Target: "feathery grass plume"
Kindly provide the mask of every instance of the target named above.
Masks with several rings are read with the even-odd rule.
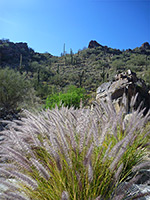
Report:
[[[108,157],[108,154],[110,150],[112,143],[111,141],[110,144],[108,146],[106,151],[102,160],[103,164],[105,162],[107,157]]]
[[[93,178],[93,169],[91,163],[89,163],[88,166],[88,179],[90,183],[92,182]]]
[[[25,174],[14,171],[13,171],[9,173],[12,173],[10,174],[17,178],[24,183],[28,184],[26,185],[33,188],[34,189],[38,187],[38,186],[36,182],[36,181],[33,180],[33,179],[26,175]]]
[[[122,162],[121,164],[115,173],[115,175],[114,175],[116,180],[119,180],[120,175],[124,166]]]
[[[93,144],[91,144],[90,148],[89,148],[87,153],[85,157],[84,164],[86,167],[88,165],[91,159],[91,155],[93,150]]]
[[[76,170],[75,174],[77,178],[78,182],[79,189],[82,190],[82,186],[81,177],[80,175]]]
[[[30,159],[32,163],[37,169],[39,171],[41,176],[47,180],[49,180],[50,176],[50,175],[46,169],[47,168],[44,168],[42,164],[40,164],[37,160],[33,159]]]
[[[0,169],[13,169],[14,170],[19,168],[21,166],[16,166],[15,164],[9,163],[0,163]]]
[[[58,110],[57,106],[54,110],[48,110],[33,114],[25,110],[26,117],[22,118],[20,123],[16,122],[11,123],[10,128],[4,132],[8,138],[1,143],[0,154],[3,160],[7,158],[8,163],[0,165],[0,172],[7,183],[7,179],[12,177],[18,182],[16,191],[16,195],[22,195],[22,191],[26,196],[22,198],[38,200],[43,200],[47,199],[52,200],[68,199],[73,200],[84,199],[99,199],[103,200],[110,199],[120,199],[126,197],[129,187],[135,182],[135,178],[128,182],[126,187],[119,186],[124,183],[129,175],[132,176],[132,171],[136,171],[144,167],[142,157],[146,152],[149,136],[150,126],[145,126],[149,118],[149,114],[143,115],[144,110],[133,111],[131,118],[126,121],[125,116],[125,107],[126,101],[124,97],[120,111],[117,113],[110,99],[106,102],[95,103],[95,106],[93,110],[82,108],[76,110],[71,107],[70,109],[62,107]],[[4,192],[3,199],[11,199]],[[9,196],[11,194],[11,186],[8,185]],[[12,195],[11,200],[16,200]],[[119,188],[119,192],[115,188]],[[124,192],[121,192],[122,187]],[[15,195],[15,188],[13,192]]]
[[[150,162],[148,160],[147,162],[143,162],[137,165],[132,168],[132,172],[135,172],[141,169],[150,168]]]
[[[16,200],[26,200],[28,199],[24,197],[19,194],[11,192],[6,192],[8,193],[4,193],[1,195],[0,196],[2,199],[13,200],[13,199]]]
[[[9,191],[17,191],[18,189],[18,187],[14,185],[14,183],[9,180],[6,181],[1,178],[0,184],[1,184],[7,187],[8,189],[9,187]],[[13,180],[13,179],[12,178],[12,180]]]
[[[100,197],[102,196],[99,196],[95,199],[93,200],[104,200]]]
[[[69,200],[69,196],[67,192],[65,191],[62,192],[62,196],[61,200]]]
[[[134,97],[133,95],[130,102],[130,106],[132,110],[133,109],[137,100],[139,94],[137,92]]]
[[[6,178],[11,177],[11,173],[8,171],[4,169],[0,168],[0,173],[3,178],[4,175],[4,179],[6,176]]]

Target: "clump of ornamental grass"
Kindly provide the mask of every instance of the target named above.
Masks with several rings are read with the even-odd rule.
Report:
[[[2,193],[0,199],[25,200],[29,199],[34,200],[104,200],[106,199],[121,200],[127,197],[127,191],[135,181],[139,178],[138,171],[149,164],[142,161],[143,157],[146,153],[146,148],[148,140],[149,129],[145,127],[149,117],[149,113],[143,117],[144,110],[138,109],[132,113],[132,115],[127,121],[125,117],[125,100],[120,110],[117,114],[112,103],[109,99],[106,103],[102,101],[99,105],[96,102],[93,110],[82,108],[76,110],[72,108],[69,109],[64,107],[58,109],[42,111],[35,114],[25,111],[26,117],[18,121],[11,122],[9,128],[3,132],[6,138],[0,145],[0,149],[1,159],[8,161],[0,164],[0,173],[4,177],[1,183],[8,187],[8,190]],[[17,180],[17,184],[15,185],[8,181],[11,178]],[[134,199],[138,198],[137,194]]]

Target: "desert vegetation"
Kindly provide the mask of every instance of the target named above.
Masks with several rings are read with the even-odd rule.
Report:
[[[51,108],[49,109],[55,108],[56,104],[59,109],[62,105],[69,108],[71,107],[78,108],[80,107],[80,105],[81,101],[86,102],[87,99],[88,101],[88,96],[85,91],[85,89],[81,88],[77,88],[74,86],[69,86],[66,92],[62,93],[63,92],[57,93],[59,94],[55,93],[53,94],[48,96],[46,100],[46,104],[45,108]]]
[[[28,47],[27,43],[14,43],[7,40],[0,40],[0,68],[5,68],[6,66],[12,69],[15,69],[21,73],[26,75],[26,79],[30,80],[36,92],[37,96],[45,100],[48,95],[55,93],[64,92],[69,85],[74,85],[78,87],[84,88],[88,94],[95,92],[97,87],[101,84],[106,81],[111,81],[116,73],[119,71],[125,71],[130,68],[132,71],[137,73],[138,77],[144,79],[148,85],[149,84],[150,62],[150,50],[149,46],[143,45],[132,50],[130,49],[124,50],[114,49],[110,47],[100,45],[99,47],[93,48],[84,48],[83,50],[79,50],[77,53],[73,53],[72,48],[69,53],[63,52],[60,57],[54,56],[48,53],[40,53],[34,52],[34,50]]]
[[[128,193],[130,186],[139,179],[139,170],[150,164],[144,160],[144,156],[148,153],[147,149],[147,145],[149,141],[149,126],[147,123],[149,119],[149,113],[143,117],[143,110],[139,109],[133,112],[132,117],[126,121],[125,114],[126,99],[124,96],[121,109],[119,113],[116,112],[111,101],[105,102],[101,101],[100,105],[95,102],[94,110],[83,108],[75,109],[72,107],[68,108],[64,107],[39,112],[34,114],[26,110],[22,119],[17,121],[11,122],[8,129],[2,132],[6,137],[6,141],[1,142],[0,147],[1,160],[7,160],[7,162],[0,164],[0,172],[3,177],[2,184],[8,187],[8,190],[1,194],[1,199],[27,200],[28,199],[41,200],[49,199],[76,200],[80,199],[101,200],[113,199],[114,200],[122,200],[127,197],[131,199],[139,199],[138,193],[134,196],[130,197]],[[18,181],[16,183],[9,182],[10,178]],[[132,105],[136,99],[132,99]]]
[[[141,178],[140,174],[141,170],[150,167],[149,158],[149,150],[150,138],[149,134],[150,128],[150,111],[142,107],[142,103],[137,104],[140,106],[134,106],[138,96],[137,94],[131,98],[130,106],[125,94],[120,103],[120,110],[116,110],[111,98],[106,98],[107,101],[100,100],[99,103],[94,101],[96,88],[103,82],[113,80],[113,76],[119,71],[123,71],[129,68],[145,81],[149,86],[150,60],[150,49],[147,43],[141,47],[130,50],[119,50],[100,45],[95,48],[85,48],[74,54],[71,48],[70,53],[64,51],[60,57],[53,56],[48,53],[41,54],[28,47],[26,43],[13,43],[8,40],[0,40],[0,130],[4,129],[0,133],[0,185],[4,186],[6,190],[0,190],[0,199],[9,200],[112,200],[138,199],[145,195],[150,195],[150,193],[145,193],[141,194],[135,193],[131,195],[130,190],[133,185]],[[130,114],[128,117],[126,107],[130,107]],[[141,80],[138,84],[145,83]],[[149,87],[145,86],[147,92]]]
[[[34,88],[32,86],[29,80],[26,79],[25,75],[22,74],[22,75],[17,71],[16,71],[12,69],[7,68],[3,69],[0,69],[0,118],[2,118],[4,119],[8,117],[8,115],[14,115],[20,112],[22,108],[27,108],[29,109],[33,107],[38,103],[39,99],[36,97]]]

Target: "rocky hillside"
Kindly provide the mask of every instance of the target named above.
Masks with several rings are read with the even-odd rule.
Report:
[[[105,46],[101,45],[96,41],[90,41],[88,48],[79,51],[75,54],[71,51],[68,53],[64,53],[59,57],[53,56],[48,53],[40,53],[34,52],[34,50],[28,47],[27,43],[14,43],[7,40],[0,40],[0,67],[3,68],[7,66],[14,69],[18,70],[22,73],[25,73],[28,79],[31,79],[35,88],[38,92],[38,95],[44,98],[53,91],[56,92],[65,89],[67,86],[72,84],[78,87],[84,87],[88,93],[95,91],[97,87],[101,84],[106,81],[111,81],[116,73],[121,71],[125,71],[130,68],[132,71],[137,73],[137,76],[145,80],[149,85],[150,81],[149,77],[150,73],[150,46],[148,42],[146,42],[139,47],[132,49],[123,50],[115,49]]]
[[[37,62],[42,61],[48,60],[47,59],[47,57],[43,54],[37,53],[31,48],[29,48],[27,43],[21,43],[23,42],[15,43],[11,42],[8,40],[0,40],[0,65],[2,68],[8,66],[12,68],[18,68],[20,65],[24,67],[24,70],[28,70],[26,69],[29,68],[30,62],[37,61]],[[47,56],[52,57],[50,54],[47,54]]]

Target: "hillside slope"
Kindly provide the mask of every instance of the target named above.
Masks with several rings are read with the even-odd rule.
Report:
[[[27,78],[31,80],[34,86],[37,91],[38,95],[44,98],[49,94],[53,92],[58,92],[65,89],[68,85],[75,85],[78,87],[84,87],[88,93],[95,91],[98,86],[102,83],[113,78],[113,77],[118,71],[122,71],[126,70],[130,68],[132,71],[136,72],[138,76],[142,78],[150,85],[150,47],[149,43],[145,42],[141,47],[138,47],[132,50],[131,49],[123,50],[115,49],[105,46],[100,45],[97,41],[90,41],[88,48],[79,51],[75,55],[71,50],[69,54],[65,53],[59,57],[53,56],[48,53],[37,53],[32,49],[28,47],[27,43],[14,43],[7,40],[0,40],[0,67],[2,68],[9,67],[14,69],[20,71],[20,73],[25,73]]]

